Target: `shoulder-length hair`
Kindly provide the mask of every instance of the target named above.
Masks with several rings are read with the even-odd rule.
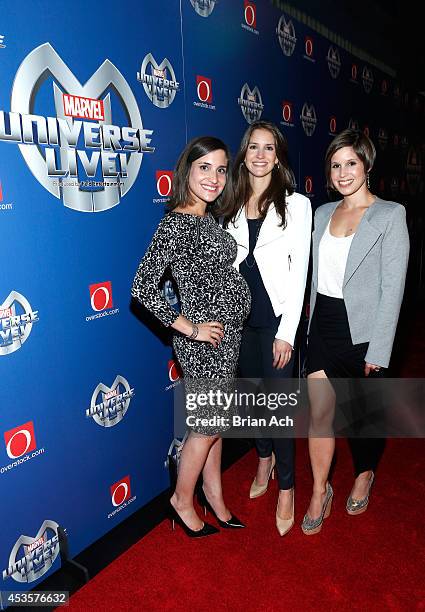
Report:
[[[366,173],[370,172],[374,164],[376,156],[376,150],[374,145],[368,136],[361,131],[348,128],[336,136],[329,145],[325,155],[325,171],[327,190],[335,190],[332,183],[331,176],[331,160],[334,154],[339,150],[345,147],[352,147],[356,154],[363,163],[364,167]]]
[[[189,176],[192,163],[205,155],[218,150],[223,150],[227,159],[227,178],[225,187],[220,195],[214,202],[214,215],[223,207],[228,207],[228,202],[231,195],[231,182],[229,174],[230,158],[229,150],[226,144],[220,139],[210,136],[202,136],[191,140],[186,146],[178,159],[173,177],[172,191],[172,195],[167,206],[168,210],[172,210],[178,207],[185,207],[191,204],[193,200],[189,188]]]
[[[288,162],[288,150],[287,141],[276,125],[270,122],[258,120],[251,124],[246,131],[242,139],[239,150],[235,158],[233,174],[233,183],[234,191],[231,206],[224,213],[226,220],[234,220],[239,212],[245,205],[253,193],[249,178],[249,172],[246,167],[244,161],[253,132],[257,129],[267,130],[273,136],[277,158],[279,163],[274,166],[272,173],[270,184],[261,195],[258,202],[258,210],[260,217],[264,219],[271,204],[273,203],[277,212],[281,219],[281,226],[286,226],[286,196],[294,193],[295,179]]]

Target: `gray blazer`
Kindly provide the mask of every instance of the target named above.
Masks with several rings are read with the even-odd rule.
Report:
[[[342,290],[353,344],[370,342],[365,358],[366,362],[388,368],[403,295],[409,254],[409,237],[406,222],[405,208],[399,204],[377,198],[364,214],[352,240],[346,266]],[[312,245],[313,253],[313,266],[310,305],[310,322],[313,314],[316,300],[318,279],[318,250],[320,241],[331,217],[339,202],[332,202],[320,206],[315,213]]]

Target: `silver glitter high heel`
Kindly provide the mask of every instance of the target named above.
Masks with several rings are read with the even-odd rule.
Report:
[[[369,501],[371,487],[374,480],[374,473],[372,470],[372,474],[369,481],[367,495],[363,498],[359,500],[352,498],[351,495],[347,498],[346,509],[347,513],[351,515],[357,515],[362,513],[366,511]]]
[[[333,497],[333,490],[329,482],[326,486],[326,495],[322,506],[322,510],[320,516],[315,519],[310,518],[308,514],[305,514],[301,527],[304,534],[307,535],[312,535],[320,532],[324,519],[330,515]]]

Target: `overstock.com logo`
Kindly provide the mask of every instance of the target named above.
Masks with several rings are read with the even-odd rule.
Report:
[[[213,94],[212,81],[210,78],[200,75],[196,75],[196,92],[198,100],[193,102],[193,106],[204,108],[211,110],[215,110],[216,106],[212,104],[213,100]]]
[[[6,446],[6,450],[7,454],[10,459],[16,459],[21,457],[27,453],[37,449],[36,440],[34,430],[34,425],[32,421],[30,421],[19,426],[4,433],[4,438]]]
[[[13,208],[13,204],[11,203],[5,203],[3,200],[3,190],[1,180],[0,181],[0,211],[3,210],[12,210]]]
[[[21,348],[30,335],[34,323],[39,321],[38,310],[33,310],[27,299],[21,293],[12,290],[5,301],[0,306],[0,356],[9,354]]]
[[[217,0],[191,0],[191,3],[197,14],[203,17],[209,17],[213,11]]]
[[[111,518],[128,506],[128,505],[136,500],[136,496],[131,497],[131,489],[130,476],[128,475],[119,481],[115,483],[110,487],[111,501],[112,505],[115,509],[114,511],[108,514],[108,519]]]
[[[244,0],[243,4],[244,14],[244,23],[241,24],[242,28],[251,32],[257,35],[260,33],[256,29],[256,23],[257,13],[256,4],[251,0]]]
[[[111,281],[105,281],[103,282],[89,285],[90,303],[92,310],[99,314],[88,316],[86,316],[86,321],[90,321],[96,319],[106,316],[114,315],[119,313],[119,308],[113,309],[112,284]]]
[[[308,60],[312,62],[316,62],[313,56],[314,50],[314,45],[313,38],[310,36],[306,36],[305,39],[305,52],[303,57]]]
[[[305,179],[305,193],[310,196],[312,195],[313,189],[313,180],[311,176],[306,176]]]
[[[122,376],[118,375],[110,387],[102,383],[98,384],[92,395],[90,406],[86,411],[86,418],[92,418],[99,425],[108,428],[117,425],[124,417],[128,409],[135,392],[126,379]]]
[[[155,175],[156,181],[156,188],[159,198],[154,198],[153,201],[155,203],[163,203],[168,202],[172,192],[173,171],[167,170],[157,170]]]
[[[211,79],[203,76],[197,75],[196,77],[197,91],[197,95],[200,101],[206,103],[212,103],[212,84]]]
[[[112,504],[114,507],[118,507],[127,500],[131,497],[131,493],[130,476],[126,476],[126,477],[114,484],[110,487]]]
[[[293,118],[293,103],[289,101],[286,100],[282,102],[282,117],[283,119],[282,124],[287,127],[294,127]]]
[[[5,432],[4,433],[5,450],[10,463],[0,467],[0,474],[3,474],[44,453],[46,449],[37,447],[33,421],[29,421]]]
[[[112,296],[112,286],[110,281],[106,281],[102,283],[94,284],[89,286],[91,306],[94,311],[98,312],[113,307]]]

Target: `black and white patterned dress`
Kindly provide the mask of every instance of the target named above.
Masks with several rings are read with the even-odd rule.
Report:
[[[250,311],[251,296],[247,283],[233,265],[237,252],[235,239],[221,228],[210,214],[205,217],[184,213],[170,212],[162,219],[140,264],[133,283],[132,294],[166,326],[170,326],[178,317],[178,313],[166,302],[159,288],[159,283],[166,269],[170,269],[179,291],[182,315],[194,323],[218,321],[224,325],[224,338],[216,349],[210,343],[191,340],[179,333],[174,333],[173,346],[186,379],[210,379],[231,380],[235,375],[243,323]],[[212,434],[211,428],[199,428],[195,431]]]

